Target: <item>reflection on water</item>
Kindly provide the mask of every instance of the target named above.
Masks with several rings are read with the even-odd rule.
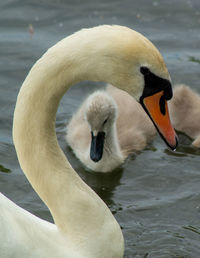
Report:
[[[44,51],[60,39],[83,27],[89,27],[104,23],[126,25],[141,32],[153,41],[162,53],[165,59],[174,83],[185,83],[191,85],[196,91],[200,93],[199,82],[200,56],[199,52],[200,26],[200,0],[153,1],[145,0],[105,1],[89,0],[76,3],[72,1],[51,1],[43,0],[38,3],[32,0],[26,1],[9,0],[0,2],[0,55],[0,190],[19,205],[40,217],[52,221],[51,216],[47,208],[33,190],[19,167],[12,140],[12,120],[15,103],[20,86],[33,63],[42,55]],[[200,257],[200,219],[200,172],[199,167],[200,157],[200,150],[190,146],[191,140],[186,136],[179,133],[180,144],[176,152],[169,151],[159,137],[158,137],[142,151],[131,155],[121,167],[112,173],[106,175],[91,172],[86,170],[75,157],[65,142],[65,127],[72,114],[87,95],[104,84],[98,84],[90,82],[84,82],[71,88],[62,101],[57,114],[56,130],[60,145],[74,168],[84,180],[95,190],[111,209],[122,228],[126,243],[125,257],[147,258],[165,258],[174,257],[193,258]],[[31,23],[35,31],[30,35],[28,29]]]
[[[10,173],[12,171],[10,169],[6,168],[2,165],[0,163],[0,172],[6,173]]]
[[[64,150],[71,164],[75,163],[77,164],[73,167],[76,171],[85,182],[100,196],[112,211],[114,213],[116,213],[116,209],[119,209],[113,200],[113,193],[118,185],[120,185],[120,180],[123,174],[123,167],[118,168],[113,171],[109,173],[101,173],[95,172],[85,169],[78,159],[77,160],[70,147],[68,147]]]
[[[190,230],[195,233],[200,234],[200,228],[196,228],[190,225],[191,226],[184,226],[183,228],[187,230]]]
[[[200,155],[200,149],[195,147],[191,145],[192,141],[192,139],[186,135],[180,132],[178,134],[179,140],[179,144],[177,149],[176,152],[171,152],[170,150],[166,149],[165,152],[167,155],[173,155],[178,157],[179,156],[185,157],[189,155],[189,154],[194,155]]]
[[[199,64],[200,64],[200,59],[196,58],[197,57],[190,56],[189,59],[191,62],[195,62]]]

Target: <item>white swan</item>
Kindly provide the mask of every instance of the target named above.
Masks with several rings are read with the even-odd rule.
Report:
[[[34,216],[19,207],[2,195],[0,199],[0,243],[1,257],[16,257],[20,258],[43,257],[68,257],[81,257],[94,258],[111,257],[115,258],[123,256],[124,244],[121,229],[108,208],[92,189],[85,184],[72,168],[58,144],[54,127],[57,108],[61,98],[69,87],[80,80],[100,80],[105,81],[125,90],[138,99],[155,122],[162,136],[171,147],[175,149],[177,142],[175,134],[169,122],[166,99],[170,99],[172,95],[169,75],[163,60],[157,49],[144,37],[138,33],[125,27],[117,26],[100,26],[95,28],[82,30],[64,39],[48,50],[34,65],[23,84],[18,96],[14,115],[13,134],[14,142],[21,167],[33,187],[47,206],[52,214],[55,224],[48,223]],[[152,103],[153,98],[156,102]]]
[[[108,172],[118,167],[127,157],[131,152],[143,149],[155,134],[155,127],[139,103],[126,92],[109,85],[105,90],[97,91],[88,96],[76,113],[72,117],[67,127],[66,139],[68,143],[73,150],[75,154],[87,168],[97,172]]]
[[[169,108],[171,115],[173,126],[179,131],[183,132],[189,136],[193,139],[192,145],[199,148],[200,146],[200,112],[199,108],[200,106],[200,95],[193,90],[189,87],[183,84],[179,85],[176,85],[174,89],[174,96],[172,100],[170,100],[169,104]]]

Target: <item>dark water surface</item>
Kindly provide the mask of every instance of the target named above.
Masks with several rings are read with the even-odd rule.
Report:
[[[12,140],[12,121],[14,108],[18,91],[29,70],[35,61],[43,54],[45,50],[64,37],[84,27],[90,27],[101,24],[116,24],[125,25],[139,31],[149,38],[159,48],[165,59],[174,84],[184,82],[200,93],[199,83],[200,75],[200,0],[179,0],[159,1],[139,0],[111,1],[87,0],[83,1],[45,0],[36,1],[4,0],[0,2],[0,191],[19,205],[33,213],[47,220],[52,220],[48,210],[34,191],[25,177],[19,166]],[[191,140],[184,135],[180,135],[180,144],[176,152],[169,151],[160,138],[156,138],[144,151],[130,156],[123,166],[113,173],[106,175],[90,173],[85,170],[67,147],[64,139],[65,133],[65,125],[84,97],[102,85],[86,82],[73,87],[65,96],[62,101],[57,116],[57,133],[60,144],[73,166],[80,175],[101,197],[108,205],[116,217],[122,228],[126,243],[125,257],[146,257],[151,258],[160,257],[191,257],[200,258],[200,151],[190,147]],[[28,29],[30,23],[34,28],[34,33],[31,37]]]

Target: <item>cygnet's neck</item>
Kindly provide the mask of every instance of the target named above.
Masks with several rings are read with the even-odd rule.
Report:
[[[117,134],[116,121],[111,126],[106,132],[104,146],[104,150],[102,159],[102,163],[103,163],[108,167],[114,164],[115,164],[117,168],[118,164],[121,164],[124,159],[123,155],[121,151]],[[106,161],[109,164],[105,164]]]

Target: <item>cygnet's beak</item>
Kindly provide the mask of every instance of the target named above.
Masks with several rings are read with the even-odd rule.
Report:
[[[160,91],[160,92],[154,94],[146,97],[141,100],[141,103],[143,107],[153,122],[156,128],[163,139],[166,143],[172,150],[176,149],[178,143],[178,139],[174,129],[171,124],[170,118],[169,115],[167,102],[164,97],[164,91]]]
[[[104,132],[98,132],[97,135],[94,136],[93,132],[91,132],[91,143],[90,154],[90,158],[95,162],[97,162],[101,160],[103,153],[104,144],[105,134]]]

